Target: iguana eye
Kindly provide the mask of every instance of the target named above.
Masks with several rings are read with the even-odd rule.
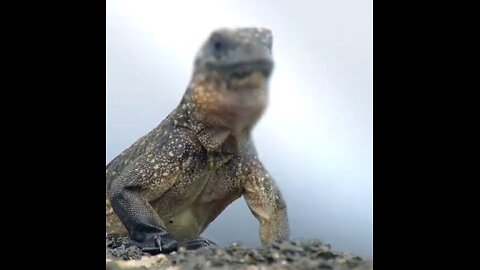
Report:
[[[225,53],[228,49],[228,45],[227,42],[222,36],[218,35],[214,35],[211,39],[211,42],[210,42],[213,53],[218,57],[220,57],[225,54]]]
[[[219,40],[215,40],[217,41],[214,41],[213,46],[213,48],[217,51],[221,51],[225,47],[223,42]]]

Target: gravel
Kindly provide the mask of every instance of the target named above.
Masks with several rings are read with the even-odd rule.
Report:
[[[344,253],[332,251],[330,246],[323,244],[317,240],[298,240],[275,243],[268,246],[252,248],[237,242],[225,247],[208,247],[187,251],[181,248],[176,252],[166,255],[161,254],[154,256],[144,253],[139,248],[127,245],[127,238],[118,238],[107,235],[106,241],[107,247],[107,269],[167,269],[171,270],[180,269],[246,269],[250,270],[261,269],[333,269],[337,270],[350,269],[373,269],[373,262],[363,260],[359,257]]]

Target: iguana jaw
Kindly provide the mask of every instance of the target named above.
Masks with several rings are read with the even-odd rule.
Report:
[[[234,76],[226,78],[222,75],[218,73],[212,73],[208,75],[197,76],[189,86],[192,90],[191,97],[196,109],[199,119],[208,126],[226,128],[232,131],[233,134],[239,134],[247,130],[251,130],[263,113],[268,103],[268,77],[265,76],[262,71],[251,71],[251,72],[239,77]]]

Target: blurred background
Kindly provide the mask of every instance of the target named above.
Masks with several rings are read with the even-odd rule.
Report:
[[[350,252],[368,259],[372,259],[372,97],[373,25],[371,0],[265,1],[244,0],[232,1],[133,1],[107,0],[107,136],[106,159],[107,163],[136,140],[159,124],[179,102],[189,81],[196,52],[212,30],[219,27],[258,26],[270,28],[274,36],[273,54],[276,64],[270,85],[270,105],[253,132],[260,158],[276,180],[288,204],[292,238],[316,238],[340,251]],[[223,245],[239,240],[254,247],[260,245],[257,222],[241,198],[228,207],[210,226],[203,235]]]

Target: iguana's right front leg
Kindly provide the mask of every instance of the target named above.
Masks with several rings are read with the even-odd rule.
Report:
[[[124,188],[112,185],[110,197],[112,207],[128,231],[133,244],[141,248],[146,252],[155,253],[169,253],[176,250],[178,243],[173,237],[164,227],[162,222],[155,211],[147,201],[142,196],[138,190],[128,188]]]
[[[170,138],[177,140],[178,144],[167,143],[159,152],[147,153],[139,157],[113,181],[110,187],[109,195],[112,208],[128,231],[133,244],[150,253],[169,253],[177,249],[180,244],[188,249],[209,245],[209,241],[201,241],[193,240],[180,243],[166,230],[164,224],[153,207],[151,206],[150,201],[158,199],[178,181],[195,181],[195,179],[188,179],[184,177],[200,177],[201,172],[206,165],[206,153],[204,148],[193,140],[186,131],[173,130]]]

